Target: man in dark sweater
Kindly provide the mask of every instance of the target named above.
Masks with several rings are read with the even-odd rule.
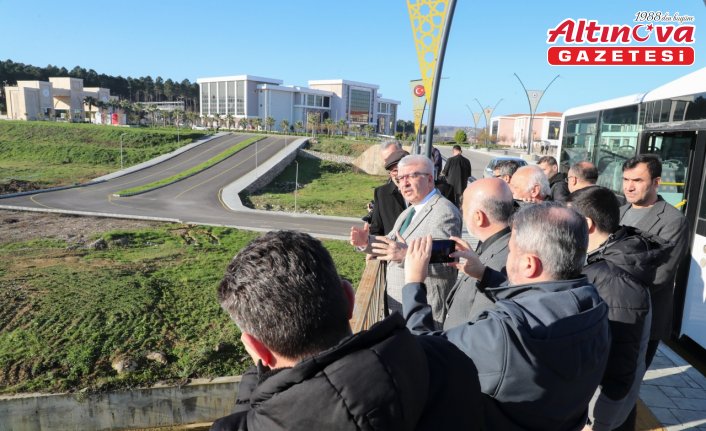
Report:
[[[253,241],[236,255],[228,267],[218,290],[220,304],[241,329],[243,346],[256,364],[242,377],[234,413],[213,423],[212,430],[395,430],[481,429],[482,413],[478,377],[473,362],[449,342],[431,337],[415,337],[405,328],[403,319],[398,313],[357,334],[352,334],[348,320],[352,313],[354,296],[350,283],[340,279],[329,253],[318,240],[300,232],[281,231],[269,233]]]

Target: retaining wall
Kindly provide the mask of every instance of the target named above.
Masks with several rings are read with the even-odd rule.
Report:
[[[0,397],[0,431],[37,431],[112,430],[149,428],[179,425],[208,423],[229,414],[235,405],[240,377],[224,377],[211,380],[199,379],[183,386],[156,386],[151,388],[111,392],[100,394],[26,394]]]

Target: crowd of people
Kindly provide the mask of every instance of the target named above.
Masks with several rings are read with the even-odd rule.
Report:
[[[355,298],[350,283],[340,279],[329,254],[319,241],[306,234],[288,231],[271,232],[249,243],[231,262],[217,292],[221,305],[241,329],[243,345],[256,364],[242,378],[234,413],[213,423],[212,430],[342,429],[419,430],[635,430],[635,405],[642,380],[655,354],[660,339],[669,335],[675,273],[687,249],[687,222],[681,213],[658,196],[662,164],[655,155],[641,155],[626,161],[623,167],[624,204],[608,189],[595,185],[598,175],[590,161],[573,164],[567,174],[559,174],[555,159],[543,156],[537,165],[519,166],[511,160],[497,164],[493,177],[464,183],[456,206],[437,189],[439,168],[426,156],[407,154],[393,142],[381,148],[390,182],[376,189],[371,223],[351,228],[350,243],[361,251],[386,263],[386,318],[369,329],[353,335],[349,325]],[[451,262],[430,262],[435,239],[451,239],[455,244]],[[462,223],[479,242],[475,250],[461,238]],[[450,158],[441,174],[467,169],[461,160],[449,167]]]

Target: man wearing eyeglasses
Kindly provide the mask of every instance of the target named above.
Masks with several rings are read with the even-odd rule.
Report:
[[[406,243],[412,239],[429,235],[436,239],[446,239],[452,236],[461,236],[461,216],[455,205],[441,195],[434,187],[433,166],[431,159],[421,155],[410,155],[401,159],[398,164],[398,188],[410,206],[398,217],[392,230],[387,236],[371,236],[367,225],[361,228],[356,226],[351,228],[350,243],[367,253],[377,255],[379,259],[388,261],[386,280],[386,288],[389,312],[401,311],[402,289],[404,285],[404,269],[403,264],[407,248]],[[441,328],[446,312],[445,300],[457,277],[457,270],[442,263],[429,264],[428,276],[425,281],[428,291],[428,300],[432,307],[433,318],[437,327]]]

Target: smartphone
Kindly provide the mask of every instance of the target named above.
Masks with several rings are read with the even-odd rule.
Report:
[[[446,239],[433,239],[432,242],[432,250],[431,252],[430,263],[441,263],[454,262],[456,259],[448,256],[455,251],[455,241]]]

